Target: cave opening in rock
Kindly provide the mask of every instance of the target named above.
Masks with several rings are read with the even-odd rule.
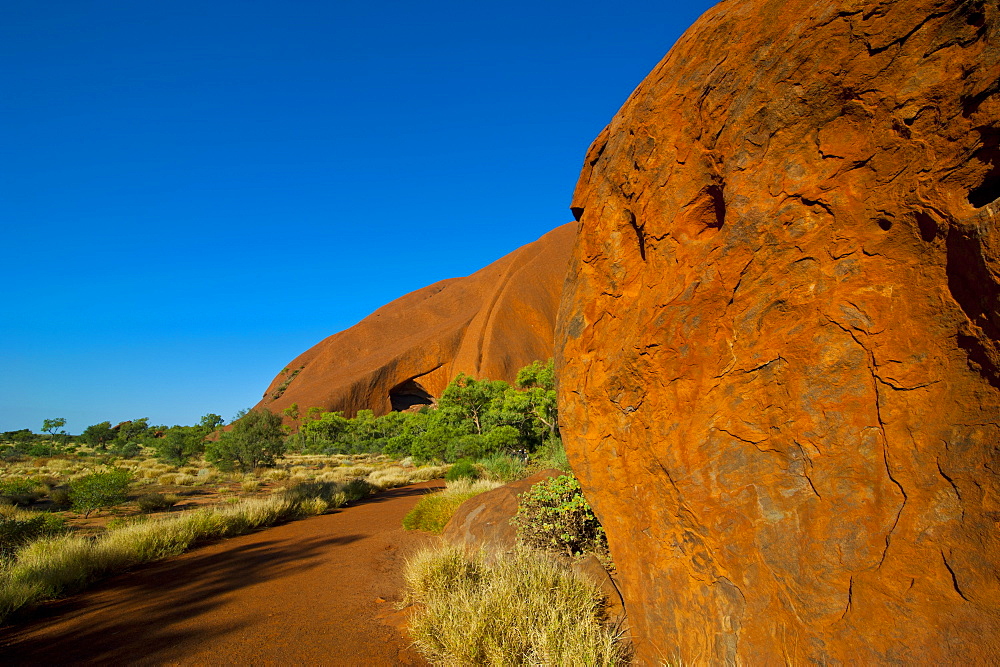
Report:
[[[436,399],[422,386],[414,379],[409,379],[393,387],[389,392],[391,407],[392,411],[405,411],[415,407],[426,406],[432,406],[436,404]]]

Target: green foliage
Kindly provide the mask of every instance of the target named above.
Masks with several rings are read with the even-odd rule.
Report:
[[[45,536],[55,535],[65,531],[65,520],[59,515],[41,512],[15,512],[0,516],[0,558],[7,559],[11,558],[21,546]]]
[[[114,468],[107,471],[91,473],[71,482],[69,494],[73,510],[84,512],[86,518],[94,510],[106,508],[125,502],[132,477],[131,471]]]
[[[0,482],[0,497],[15,505],[28,505],[40,499],[45,494],[46,489],[42,483],[35,479],[29,478],[11,478]]]
[[[81,435],[82,439],[95,449],[106,450],[107,444],[115,438],[116,434],[109,420],[95,425],[88,426]]]
[[[445,481],[453,481],[464,478],[470,480],[474,480],[479,477],[479,473],[472,461],[466,458],[458,460],[449,470],[445,476]]]
[[[65,488],[53,488],[49,493],[49,498],[55,507],[64,508],[69,508],[72,503],[70,496],[69,489]]]
[[[267,409],[249,411],[234,424],[231,431],[221,433],[218,441],[206,445],[205,458],[223,470],[230,470],[235,467],[246,473],[258,467],[273,466],[276,459],[285,453],[284,435],[281,418]]]
[[[220,415],[213,413],[209,413],[201,417],[198,427],[199,426],[206,434],[210,433],[220,427],[224,421]]]
[[[557,437],[558,429],[553,366],[551,360],[546,364],[536,362],[522,369],[518,376],[518,387],[512,387],[506,382],[472,378],[461,374],[450,383],[441,396],[437,409],[427,409],[414,413],[393,412],[376,418],[371,410],[360,410],[355,417],[347,419],[339,412],[324,412],[320,407],[310,407],[303,413],[296,403],[284,410],[285,416],[297,422],[297,428],[286,440],[287,448],[307,453],[342,454],[383,453],[399,457],[411,456],[418,461],[455,461],[462,458],[480,459],[502,454],[523,456]]]
[[[204,425],[197,426],[173,426],[165,431],[162,438],[155,439],[152,444],[158,459],[177,465],[184,465],[191,457],[203,452],[205,448],[204,438],[214,429]]]
[[[571,475],[561,475],[535,484],[520,497],[518,512],[512,520],[517,529],[519,539],[529,546],[564,553],[571,556],[588,552],[607,558],[607,543],[604,530],[583,494],[578,481]]]
[[[66,418],[54,418],[52,419],[43,419],[42,431],[47,433],[51,436],[54,436],[56,431],[66,425]]]

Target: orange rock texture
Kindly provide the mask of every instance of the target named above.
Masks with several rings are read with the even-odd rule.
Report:
[[[630,98],[590,148],[572,205],[581,224],[556,334],[563,430],[571,462],[607,532],[643,664],[678,664],[995,663],[1000,657],[1000,189],[1000,7],[981,0],[726,0],[709,11],[685,34]]]
[[[301,410],[315,406],[353,416],[359,409],[372,409],[376,415],[432,402],[459,372],[479,378],[513,381],[518,370],[534,361],[552,358],[555,320],[577,225],[569,222],[468,277],[445,280],[406,295],[380,308],[355,326],[327,338],[297,357],[275,378],[256,407],[278,412],[296,402]]]

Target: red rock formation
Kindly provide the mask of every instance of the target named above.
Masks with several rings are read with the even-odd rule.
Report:
[[[995,0],[751,0],[722,2],[703,16],[641,84],[590,149],[572,207],[582,222],[556,334],[563,430],[571,462],[607,531],[642,661],[690,664],[854,663],[982,664],[1000,659],[1000,207],[1000,10]]]
[[[313,405],[352,416],[360,409],[371,409],[378,415],[415,404],[430,403],[459,372],[476,377],[513,381],[518,370],[534,361],[552,358],[554,323],[577,224],[569,222],[470,276],[441,281],[395,300],[347,330],[330,336],[295,359],[273,380],[258,406],[278,412],[296,402],[302,411]]]

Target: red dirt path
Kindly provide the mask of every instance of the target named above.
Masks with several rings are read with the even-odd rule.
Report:
[[[0,664],[271,665],[425,665],[398,630],[378,619],[390,614],[401,593],[403,559],[415,548],[431,539],[428,535],[402,530],[401,519],[429,488],[443,485],[439,480],[388,491],[332,514],[310,518],[219,542],[106,580],[90,591],[43,606],[30,620],[0,630]]]

